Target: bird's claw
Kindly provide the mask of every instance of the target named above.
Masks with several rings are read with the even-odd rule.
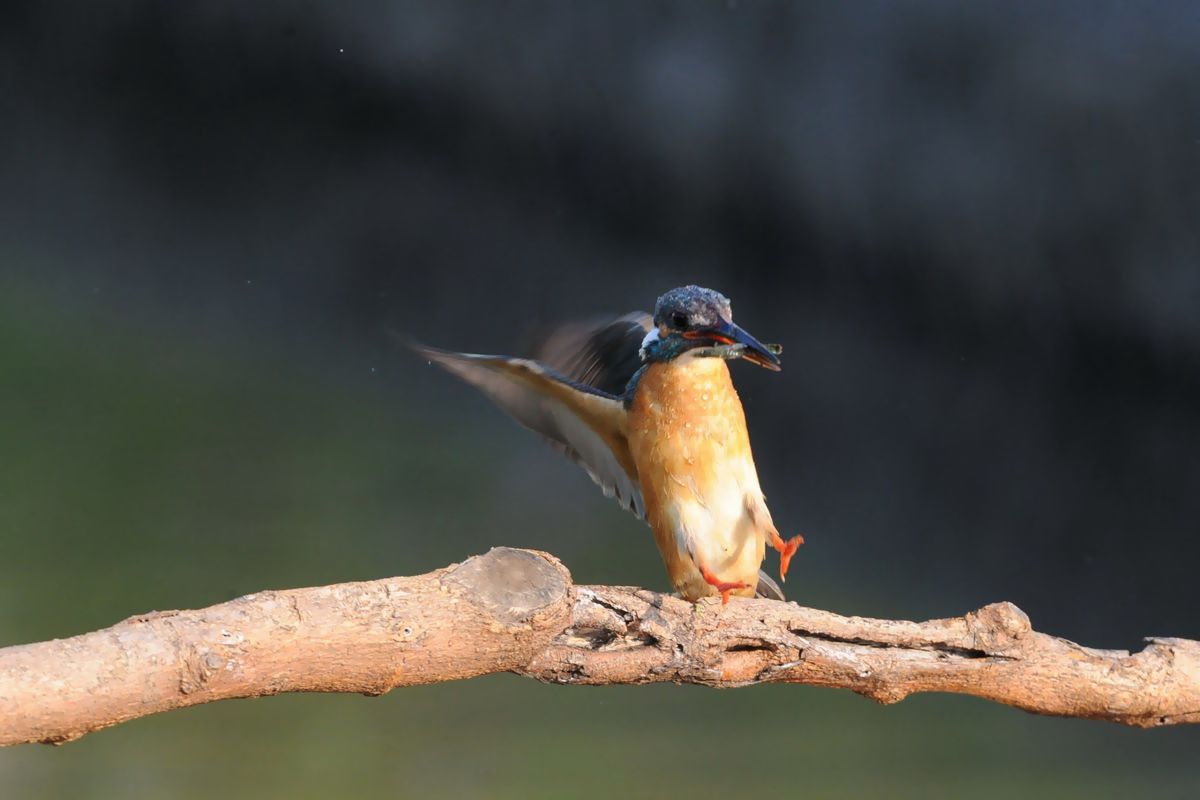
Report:
[[[804,537],[798,534],[790,539],[785,541],[777,532],[773,532],[771,544],[780,554],[780,576],[781,582],[786,582],[786,574],[788,570],[792,556],[796,553],[800,545],[804,543]]]
[[[748,588],[749,584],[742,582],[722,582],[708,570],[702,567],[701,572],[702,576],[707,583],[712,586],[720,593],[722,600],[722,605],[728,604],[729,598],[732,592],[738,589]]]

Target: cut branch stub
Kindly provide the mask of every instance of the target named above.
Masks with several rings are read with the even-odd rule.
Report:
[[[494,548],[485,555],[473,557],[447,571],[443,582],[458,589],[466,599],[478,606],[495,619],[506,624],[516,624],[526,622],[537,613],[566,599],[570,576],[557,560],[551,562],[547,557],[523,550],[502,547]]]

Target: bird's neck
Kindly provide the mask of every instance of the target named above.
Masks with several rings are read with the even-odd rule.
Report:
[[[706,395],[732,388],[732,383],[725,359],[700,356],[691,353],[685,353],[668,361],[652,361],[644,364],[632,378],[625,393],[625,403],[628,408],[639,391],[652,387],[653,394],[664,392],[671,394],[696,395],[699,400],[706,400]]]
[[[670,370],[669,374],[681,380],[709,379],[723,375],[728,376],[729,372],[725,359],[717,357],[699,355],[695,349],[683,353],[668,362],[664,362],[663,366]]]

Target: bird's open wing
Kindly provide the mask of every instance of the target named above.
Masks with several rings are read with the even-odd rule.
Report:
[[[625,411],[620,398],[591,386],[573,381],[537,361],[500,356],[457,353],[413,344],[418,353],[478,388],[502,409],[527,428],[541,434],[553,445],[582,466],[608,496],[615,497],[623,507],[644,520],[645,509],[625,434]]]
[[[643,312],[633,312],[616,319],[605,318],[582,323],[570,323],[555,330],[548,335],[537,352],[537,359],[569,379],[615,396],[621,396],[630,380],[642,365],[640,354],[641,343],[652,326],[651,316]]]

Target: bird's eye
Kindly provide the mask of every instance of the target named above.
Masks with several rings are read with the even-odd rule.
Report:
[[[686,329],[688,326],[688,318],[686,314],[682,312],[677,311],[672,313],[671,318],[671,322],[673,327],[680,330]]]

